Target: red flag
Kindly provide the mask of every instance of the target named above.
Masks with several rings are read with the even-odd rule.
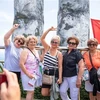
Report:
[[[91,19],[92,28],[94,37],[94,39],[95,37],[98,41],[100,45],[100,20],[95,19]]]

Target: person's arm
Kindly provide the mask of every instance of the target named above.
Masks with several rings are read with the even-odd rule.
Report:
[[[27,59],[28,52],[25,48],[21,53],[20,58],[20,62],[19,63],[22,70],[29,78],[33,78],[33,75],[29,73],[25,67],[25,63]]]
[[[45,50],[48,50],[50,46],[49,45],[46,41],[45,38],[47,34],[51,31],[55,31],[57,29],[53,27],[52,27],[50,28],[42,34],[41,38],[41,42]]]
[[[79,71],[78,73],[76,85],[79,89],[81,86],[82,76],[84,72],[84,67],[85,65],[83,59],[81,59],[78,64]]]
[[[16,74],[12,73],[12,72],[7,71],[6,69],[4,69],[4,72],[7,78],[7,83],[6,82],[3,82],[0,87],[2,87],[0,88],[0,100],[20,100],[20,97],[21,97],[21,93],[20,93],[20,87],[19,87],[18,80],[17,80],[17,77]],[[7,84],[8,83],[8,84]]]
[[[12,28],[4,35],[4,42],[5,46],[8,46],[10,43],[10,38],[9,40],[10,37],[13,33],[19,26],[19,24],[14,24]]]
[[[62,82],[62,65],[63,57],[61,52],[59,52],[58,55],[58,66],[59,74],[59,78],[57,82],[59,84],[63,83]]]
[[[44,48],[39,56],[40,58],[41,63],[43,61],[45,53]]]

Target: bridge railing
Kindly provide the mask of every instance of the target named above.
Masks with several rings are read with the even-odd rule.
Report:
[[[79,48],[76,48],[82,52],[87,51],[89,49],[82,47],[77,47]],[[62,46],[62,47],[57,48],[61,51],[65,51],[69,48],[65,47]],[[37,46],[36,49],[40,51],[44,49],[43,48],[42,46]],[[4,60],[0,60],[0,66],[4,66]],[[0,50],[3,49],[4,51],[5,47],[4,46],[0,46]],[[79,94],[79,100],[80,100],[80,92]],[[98,49],[100,49],[99,47]]]

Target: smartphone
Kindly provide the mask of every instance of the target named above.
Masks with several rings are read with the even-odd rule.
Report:
[[[7,80],[6,76],[3,72],[3,69],[1,65],[0,68],[0,86],[1,84],[1,83],[6,82],[7,82]]]

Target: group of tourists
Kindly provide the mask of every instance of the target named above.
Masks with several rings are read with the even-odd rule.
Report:
[[[20,89],[18,89],[18,87],[17,80],[18,78],[18,83],[20,79],[20,77],[22,82],[23,90],[27,91],[26,100],[32,100],[34,97],[34,92],[35,88],[41,86],[41,94],[44,96],[50,96],[51,86],[53,85],[43,84],[42,83],[42,74],[40,71],[39,64],[40,60],[44,65],[44,70],[43,70],[45,74],[47,73],[49,68],[49,75],[54,75],[54,69],[58,70],[57,78],[56,83],[59,84],[59,90],[60,96],[62,100],[78,100],[79,90],[82,84],[82,79],[85,67],[86,66],[89,71],[91,70],[92,66],[89,58],[89,54],[91,55],[92,61],[95,68],[98,69],[100,66],[100,51],[97,49],[98,43],[97,39],[94,38],[87,41],[88,50],[86,51],[82,54],[77,48],[78,44],[79,44],[79,40],[78,38],[74,36],[70,37],[66,40],[67,44],[68,44],[66,52],[62,52],[58,49],[60,44],[60,37],[57,35],[53,36],[50,41],[49,45],[45,38],[50,31],[54,31],[57,29],[53,27],[52,27],[45,31],[40,38],[41,40],[42,45],[44,48],[42,52],[42,54],[39,54],[37,49],[36,48],[38,41],[37,37],[32,35],[31,35],[26,38],[22,35],[17,35],[12,42],[11,40],[10,42],[10,37],[19,26],[19,24],[14,24],[12,28],[6,33],[4,37],[5,49],[5,54],[4,73],[6,74],[8,83],[7,81],[8,87],[5,82],[1,84],[1,95],[0,95],[2,100],[20,100],[20,97],[18,99],[18,95],[20,96]],[[89,92],[89,96],[90,100],[99,100],[100,98],[100,94],[99,90],[96,91],[96,95],[95,96],[93,95],[94,89],[94,84],[91,84],[89,80],[85,82],[85,90]],[[10,89],[11,90],[12,90],[12,86],[14,90],[7,94]],[[70,95],[66,94],[69,89],[70,91]],[[17,79],[15,77],[13,73],[17,75]],[[34,82],[33,83],[32,85],[30,81]],[[7,90],[9,90],[8,91],[4,91]],[[78,72],[77,70],[78,67]],[[5,90],[2,89],[4,88]],[[15,92],[17,93],[12,93]]]

